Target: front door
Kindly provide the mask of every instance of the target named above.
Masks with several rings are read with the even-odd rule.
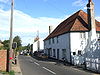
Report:
[[[66,49],[62,49],[62,58],[65,57],[66,59]]]
[[[57,59],[59,59],[59,49],[57,49]]]

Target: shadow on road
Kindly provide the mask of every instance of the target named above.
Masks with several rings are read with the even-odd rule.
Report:
[[[85,71],[85,72],[98,74],[99,75],[100,73],[94,72],[96,71],[92,71],[85,69],[82,65],[81,67],[77,65],[76,66],[66,62],[63,62],[63,61],[51,58],[42,58],[34,56],[32,56],[33,58],[39,61],[52,62],[53,62],[54,66],[55,65],[66,67],[70,67],[74,69],[75,70]]]

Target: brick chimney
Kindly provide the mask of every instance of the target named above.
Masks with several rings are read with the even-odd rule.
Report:
[[[96,29],[95,18],[94,9],[94,5],[92,1],[93,0],[88,0],[87,9],[88,17],[88,21],[89,33],[89,37],[91,37],[91,41],[96,38]]]
[[[49,34],[53,31],[53,27],[51,26],[49,26]]]

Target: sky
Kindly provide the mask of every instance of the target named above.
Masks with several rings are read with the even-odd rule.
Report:
[[[53,29],[60,23],[64,20],[68,18],[71,15],[81,9],[82,10],[86,12],[86,5],[88,2],[88,0],[14,0],[14,13],[13,30],[13,37],[18,36],[16,35],[20,36],[20,37],[22,41],[22,45],[26,45],[30,43],[30,44],[33,43],[34,39],[37,35],[37,31],[39,30],[39,35],[41,39],[45,39],[48,35],[49,31],[48,30],[50,29],[48,29],[50,25],[54,28]],[[10,36],[10,11],[11,13],[10,9],[11,5],[10,6],[11,0],[0,0],[0,40],[8,40]],[[95,5],[95,17],[99,22],[100,20],[100,9],[99,4],[100,6],[100,0],[93,0],[93,1]]]

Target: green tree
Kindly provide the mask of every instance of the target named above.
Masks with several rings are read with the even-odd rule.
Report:
[[[9,49],[9,42],[11,41],[7,40],[5,40],[1,43],[4,45],[4,49],[8,49],[7,50]]]
[[[15,36],[13,40],[13,42],[16,42],[17,44],[16,52],[17,51],[18,51],[22,49],[22,45],[21,42],[22,42],[20,37],[19,36]]]
[[[22,42],[20,37],[19,36],[15,36],[13,40],[13,42],[16,42],[17,44],[17,48],[23,45],[20,43]]]
[[[30,50],[30,44],[28,44],[27,47],[28,50]]]

